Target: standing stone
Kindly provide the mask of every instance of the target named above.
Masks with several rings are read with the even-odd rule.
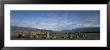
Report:
[[[51,37],[50,36],[48,32],[47,34],[47,38]]]

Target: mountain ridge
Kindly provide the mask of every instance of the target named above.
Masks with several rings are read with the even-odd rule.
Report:
[[[100,27],[81,27],[83,28],[78,28],[70,30],[64,30],[61,32],[71,32],[75,33],[76,32],[86,32],[84,33],[89,32],[98,32],[99,34],[100,30]]]
[[[11,31],[18,31],[16,30],[21,31],[41,31],[46,32],[44,31],[48,32],[61,33],[71,32],[72,33],[82,32],[86,33],[90,32],[88,33],[92,32],[90,33],[95,32],[99,33],[100,31],[100,27],[88,27],[78,28],[70,30],[66,30],[58,31],[49,30],[41,29],[34,28],[22,27],[15,26],[11,26]]]

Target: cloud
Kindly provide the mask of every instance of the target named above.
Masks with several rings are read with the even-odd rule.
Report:
[[[80,27],[91,27],[100,26],[100,20],[99,22],[100,17],[99,16],[97,17],[93,15],[94,16],[89,15],[91,16],[85,16],[87,15],[81,16],[80,15],[82,14],[79,14],[75,13],[77,14],[72,13],[70,14],[67,12],[55,12],[57,13],[53,12],[44,13],[42,12],[43,13],[36,12],[39,14],[35,15],[37,14],[32,15],[35,17],[32,18],[33,17],[27,16],[29,17],[31,18],[26,18],[28,17],[26,16],[27,17],[22,17],[18,19],[18,17],[14,17],[11,21],[11,25],[16,26],[29,27],[41,29],[54,30],[61,30],[68,29],[72,29]]]
[[[40,22],[30,21],[23,20],[19,21],[15,20],[16,21],[13,20],[11,21],[12,25],[25,27],[29,27],[41,29],[52,30],[57,30],[58,31],[68,29],[66,30],[70,29],[69,30],[80,27],[87,27],[98,26],[100,25],[94,25],[96,24],[89,22],[91,23],[82,23],[78,22],[80,23],[76,22],[78,23],[71,21],[71,22],[68,20],[64,20],[66,21],[62,20],[58,21],[60,22],[53,21],[55,22],[46,22],[48,21],[44,22]]]

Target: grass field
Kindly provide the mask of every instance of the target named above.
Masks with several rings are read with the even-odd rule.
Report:
[[[46,37],[42,38],[30,38],[29,35],[25,35],[28,37],[17,37],[17,34],[13,33],[11,33],[11,40],[100,40],[100,33],[79,33],[65,34],[59,33],[55,34],[52,38],[50,34],[50,38],[44,38]],[[54,38],[53,39],[53,37],[54,37]]]

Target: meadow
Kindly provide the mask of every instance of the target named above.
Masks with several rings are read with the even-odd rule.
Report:
[[[46,35],[39,35],[39,37],[37,38],[35,37],[31,38],[29,34],[27,35],[21,36],[21,38],[18,34],[14,33],[11,33],[11,40],[100,40],[100,33],[72,33],[68,34],[64,33],[66,34],[62,33],[57,33],[53,35],[51,35],[53,34],[49,35],[48,39]]]

